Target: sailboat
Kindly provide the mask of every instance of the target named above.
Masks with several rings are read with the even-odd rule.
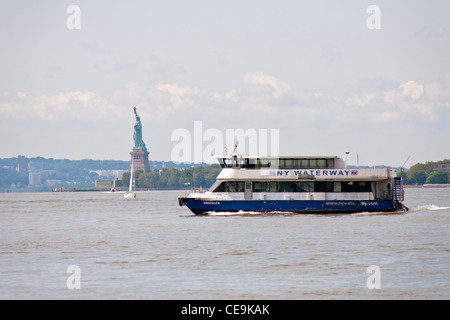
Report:
[[[133,191],[133,178],[134,170],[133,165],[133,161],[132,159],[131,168],[130,181],[129,186],[129,190],[124,194],[124,198],[129,199],[131,199],[136,198],[136,194]]]

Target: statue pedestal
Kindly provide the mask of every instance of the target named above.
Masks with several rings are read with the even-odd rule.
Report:
[[[134,171],[139,170],[147,171],[151,169],[150,168],[148,157],[149,153],[146,148],[142,149],[138,149],[132,148],[134,149],[130,152],[131,158],[134,164]],[[131,169],[131,163],[130,165],[130,171]]]

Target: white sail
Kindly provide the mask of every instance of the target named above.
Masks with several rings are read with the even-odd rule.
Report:
[[[125,193],[124,198],[136,198],[136,194],[132,191],[133,189],[133,178],[134,168],[133,159],[131,165],[130,181],[129,186],[129,190]]]
[[[133,162],[132,160],[131,169],[130,179],[129,188],[129,192],[132,192],[133,184],[133,173],[134,169],[133,166]]]

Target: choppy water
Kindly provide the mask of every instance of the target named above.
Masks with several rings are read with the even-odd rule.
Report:
[[[185,207],[178,207],[177,197],[184,191],[140,192],[136,200],[125,200],[121,193],[54,193],[0,194],[0,299],[450,299],[450,188],[442,189],[406,189],[406,205],[413,210],[405,214],[384,215],[368,214],[336,215],[258,215],[254,214],[234,215],[195,216]],[[379,267],[379,282],[381,289],[368,290],[367,281],[372,274],[367,272],[367,268],[373,264]],[[80,289],[68,289],[67,280],[75,274],[67,273],[67,268],[72,265],[79,266]]]

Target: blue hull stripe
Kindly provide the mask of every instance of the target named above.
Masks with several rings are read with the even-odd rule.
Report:
[[[374,212],[381,212],[396,211],[395,201],[341,201],[337,200],[323,201],[311,201],[279,200],[272,201],[264,200],[228,200],[224,201],[218,200],[209,201],[186,198],[182,198],[183,204],[187,206],[190,210],[196,214],[200,214],[208,212],[234,212],[239,211],[262,212],[274,212],[278,211],[285,212],[312,213],[337,213]]]

